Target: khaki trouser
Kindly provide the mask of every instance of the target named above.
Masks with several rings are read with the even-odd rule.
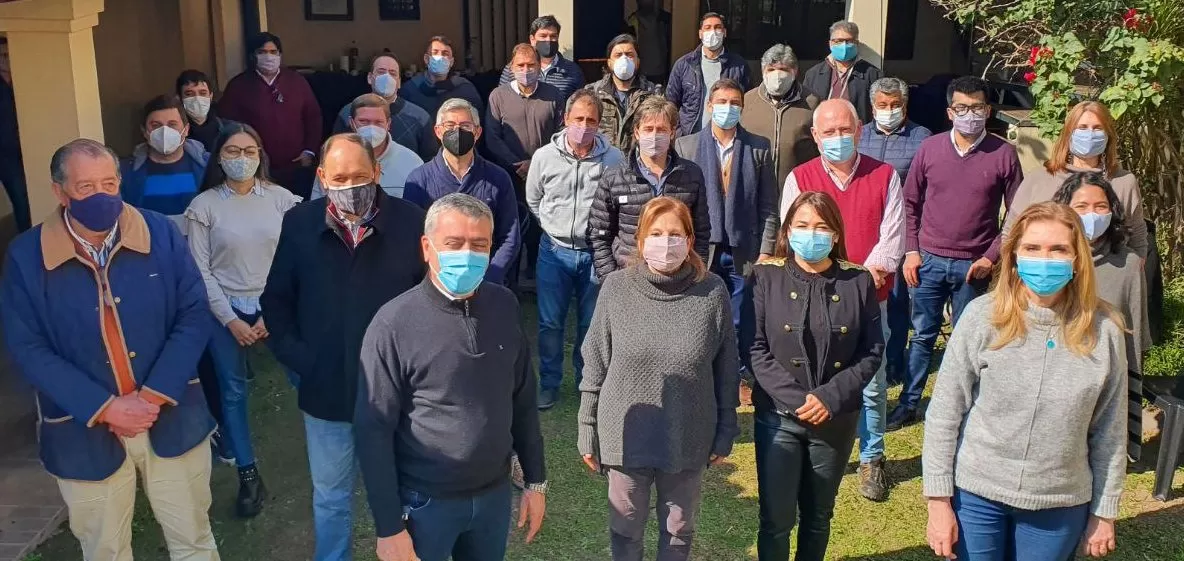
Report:
[[[147,432],[134,437],[121,439],[127,451],[127,459],[117,471],[104,481],[94,482],[59,479],[58,484],[68,509],[70,530],[80,542],[85,561],[132,561],[131,528],[136,494],[137,472],[139,472],[154,515],[162,527],[172,561],[220,561],[209,521],[208,513],[211,503],[210,478],[212,463],[210,446],[207,440],[178,458],[161,458],[152,451]]]

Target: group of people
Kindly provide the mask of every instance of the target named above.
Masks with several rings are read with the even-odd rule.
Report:
[[[736,408],[752,404],[760,510],[757,556],[768,561],[824,560],[841,478],[858,442],[860,493],[871,501],[887,499],[885,433],[922,421],[921,398],[949,302],[953,326],[927,415],[923,460],[929,543],[938,555],[972,561],[1069,559],[1075,550],[1099,557],[1112,550],[1127,455],[1138,456],[1138,421],[1128,421],[1148,340],[1141,266],[1149,248],[1137,180],[1118,166],[1114,123],[1104,104],[1088,101],[1073,108],[1044,168],[1022,173],[1014,147],[985,130],[991,111],[986,82],[969,76],[952,81],[946,94],[951,132],[935,134],[908,119],[909,86],[859,58],[858,27],[847,21],[832,25],[828,58],[802,74],[792,48],[775,44],[760,58],[758,80],[745,59],[726,51],[724,16],[709,12],[700,19],[700,46],[675,62],[665,89],[640,72],[637,39],[623,34],[608,44],[605,77],[591,85],[557,49],[560,25],[551,15],[534,21],[529,42],[515,46],[498,88],[484,100],[453,68],[451,43],[434,36],[424,54],[425,71],[403,84],[398,60],[380,55],[367,78],[373,90],[340,110],[334,134],[321,144],[320,111],[303,77],[283,67],[281,39],[265,33],[252,40],[252,68],[232,80],[216,105],[208,77],[186,70],[172,95],[150,100],[143,113],[144,143],[126,160],[92,139],[69,142],[49,162],[58,210],[10,245],[0,288],[4,329],[14,364],[38,392],[42,460],[58,481],[87,561],[129,559],[137,471],[175,559],[219,559],[208,517],[212,463],[220,458],[239,468],[238,515],[256,516],[268,497],[252,444],[248,347],[264,342],[295,386],[304,421],[312,486],[316,561],[352,559],[352,494],[360,465],[383,561],[484,561],[504,558],[515,484],[528,543],[541,529],[548,489],[539,414],[561,400],[567,309],[575,299],[577,333],[572,358],[579,398],[577,453],[589,469],[606,475],[612,559],[641,561],[651,493],[657,492],[658,560],[689,559],[705,470],[727,459],[739,433]],[[514,288],[533,270],[538,304],[538,380]],[[899,406],[887,412],[887,388],[904,384]]]

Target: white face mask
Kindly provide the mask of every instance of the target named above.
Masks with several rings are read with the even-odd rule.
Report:
[[[184,138],[182,134],[169,126],[162,126],[150,132],[148,142],[149,146],[155,151],[160,154],[172,154],[183,144]]]
[[[771,95],[778,96],[784,95],[788,91],[794,80],[794,75],[788,71],[780,70],[772,70],[764,73],[763,82],[766,89]]]
[[[889,110],[875,110],[874,117],[877,124],[882,130],[893,131],[904,121],[904,113],[902,107]]]
[[[273,54],[256,54],[257,69],[268,74],[277,72],[280,68],[281,64],[281,55]]]
[[[635,76],[636,66],[632,58],[627,56],[620,56],[613,64],[613,72],[616,77],[624,82],[630,80]]]
[[[701,39],[704,46],[713,51],[718,49],[724,44],[724,35],[722,31],[711,30],[703,33]]]
[[[211,97],[199,96],[184,98],[182,101],[186,113],[193,119],[204,120],[208,114],[212,101]]]
[[[382,144],[388,137],[388,130],[378,125],[366,125],[357,128],[356,133],[372,148],[376,148]]]

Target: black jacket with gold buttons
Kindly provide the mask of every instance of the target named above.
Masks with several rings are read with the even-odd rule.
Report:
[[[878,369],[884,348],[880,311],[871,275],[861,267],[839,260],[822,274],[807,273],[791,257],[781,258],[767,261],[754,268],[751,286],[752,297],[744,312],[745,325],[755,327],[751,350],[751,365],[758,385],[753,398],[757,408],[771,408],[788,417],[805,403],[806,395],[812,393],[826,406],[832,417],[859,410],[862,402],[862,391]]]

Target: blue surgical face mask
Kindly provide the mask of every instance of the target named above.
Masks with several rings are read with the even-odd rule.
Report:
[[[855,59],[858,52],[858,48],[857,44],[847,43],[839,43],[841,44],[829,46],[832,57],[837,61],[842,62],[849,62]]]
[[[1088,240],[1092,242],[1106,232],[1110,225],[1112,218],[1112,214],[1101,214],[1090,212],[1090,213],[1079,215],[1082,222],[1085,234]]]
[[[490,261],[490,255],[486,253],[480,253],[468,250],[440,251],[429,241],[434,251],[436,251],[439,264],[439,271],[434,271],[437,279],[446,291],[456,297],[465,297],[475,292],[483,280]]]
[[[712,121],[721,128],[726,129],[732,129],[739,123],[741,115],[741,107],[729,104],[712,104]]]
[[[795,255],[800,257],[808,263],[817,263],[828,257],[833,247],[833,234],[829,232],[813,230],[797,229],[791,229],[789,243]]]
[[[821,144],[821,151],[824,158],[828,161],[834,163],[839,163],[848,161],[854,156],[855,150],[854,135],[842,135],[833,137],[823,138]]]
[[[1083,158],[1088,158],[1098,156],[1105,152],[1107,145],[1108,138],[1104,130],[1077,129],[1072,132],[1070,140],[1070,150],[1073,155]]]
[[[1021,279],[1030,290],[1037,295],[1043,297],[1054,295],[1066,286],[1074,276],[1072,260],[1068,259],[1024,257],[1017,257],[1017,272]]]
[[[427,64],[428,72],[436,76],[444,76],[449,73],[452,63],[449,58],[442,55],[433,55],[429,57]]]

